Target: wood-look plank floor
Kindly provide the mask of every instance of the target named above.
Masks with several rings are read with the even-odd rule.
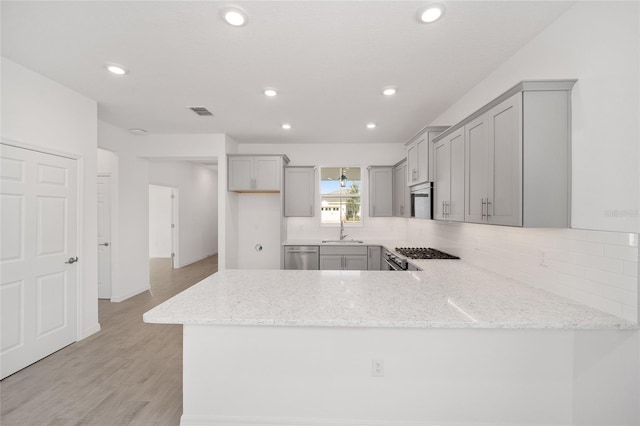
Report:
[[[0,424],[20,426],[37,425],[178,425],[182,411],[182,327],[178,325],[144,324],[141,315],[151,308],[217,271],[217,256],[213,256],[177,270],[171,269],[169,259],[150,259],[151,290],[119,303],[99,300],[100,332],[82,341],[75,343],[0,381]]]

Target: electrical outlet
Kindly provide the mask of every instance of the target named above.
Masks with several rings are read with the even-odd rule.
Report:
[[[375,377],[383,377],[384,375],[384,361],[382,360],[372,360],[372,376]]]
[[[543,250],[539,250],[538,257],[538,261],[539,265],[544,267],[548,267],[548,257],[547,252]]]

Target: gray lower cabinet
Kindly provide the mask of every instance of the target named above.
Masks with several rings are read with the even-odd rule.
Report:
[[[367,250],[368,256],[368,270],[382,270],[382,246],[368,246]],[[404,179],[403,182],[404,185]]]
[[[368,246],[320,246],[320,270],[368,270]]]
[[[316,178],[315,174],[316,168],[312,166],[288,166],[284,168],[284,217],[314,217],[314,206],[316,182]]]

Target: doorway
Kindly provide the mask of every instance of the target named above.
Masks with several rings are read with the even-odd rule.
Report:
[[[111,223],[111,175],[98,175],[97,182],[97,208],[98,246],[98,299],[111,299],[112,264]]]
[[[169,261],[173,269],[179,264],[178,239],[178,229],[177,204],[178,188],[156,185],[149,185],[149,259],[165,259]]]

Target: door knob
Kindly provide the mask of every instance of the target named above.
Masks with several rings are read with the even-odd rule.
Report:
[[[97,245],[103,246],[109,247],[107,246],[109,246],[109,242],[104,242],[106,243],[99,244]]]
[[[77,262],[78,261],[78,257],[70,257],[67,262],[64,263],[68,264],[72,264]]]

